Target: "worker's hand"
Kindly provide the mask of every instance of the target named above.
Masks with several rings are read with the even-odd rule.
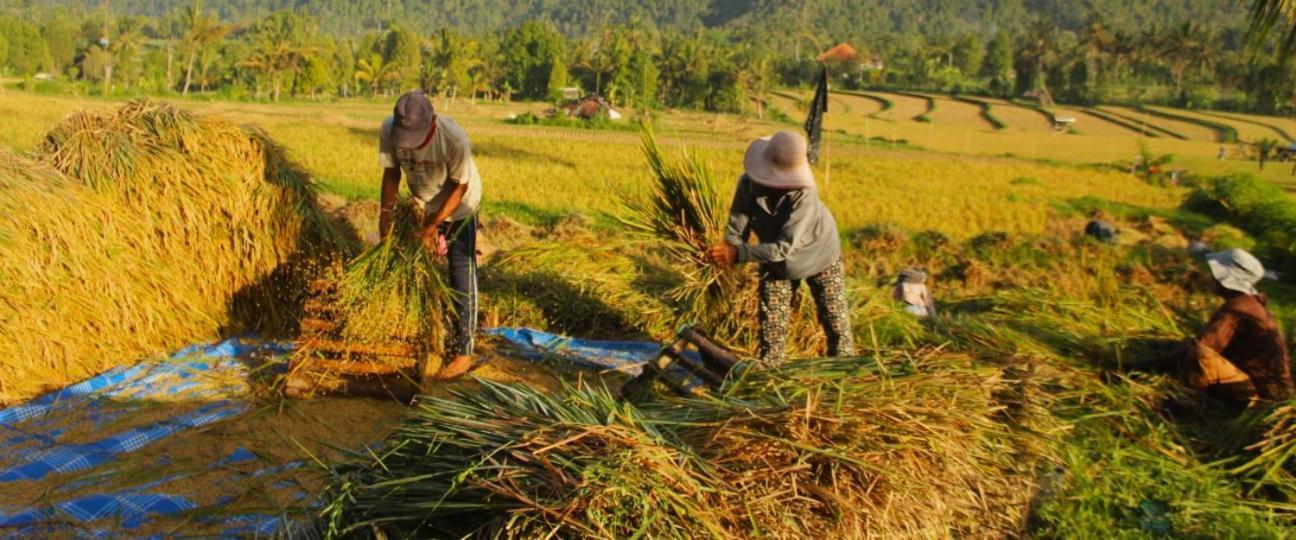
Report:
[[[726,243],[712,246],[706,250],[705,258],[713,264],[722,267],[727,267],[733,265],[737,259],[737,247]]]
[[[421,234],[421,241],[424,248],[428,253],[438,257],[444,257],[448,251],[446,239],[437,225],[432,225],[425,228]]]

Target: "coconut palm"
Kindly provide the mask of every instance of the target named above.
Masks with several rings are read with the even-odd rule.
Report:
[[[202,11],[200,0],[195,0],[194,4],[186,9],[182,17],[185,28],[184,40],[189,46],[188,56],[182,95],[187,96],[190,89],[195,61],[200,49],[219,41],[230,32],[231,27],[220,23],[214,15]]]
[[[367,59],[362,58],[358,60],[354,76],[357,81],[369,84],[371,96],[375,96],[379,88],[385,83],[400,78],[400,66],[396,61],[385,62],[380,54],[373,54]]]
[[[1248,31],[1248,40],[1253,48],[1257,48],[1266,41],[1273,32],[1277,31],[1281,33],[1280,43],[1277,51],[1280,61],[1284,61],[1291,57],[1296,50],[1296,1],[1290,0],[1254,0],[1250,12],[1250,23]]]
[[[306,44],[307,36],[306,22],[298,15],[288,12],[278,12],[260,21],[255,26],[253,51],[238,66],[260,72],[271,82],[273,99],[276,103],[280,97],[283,75],[297,73],[305,59],[318,52],[318,48]]]

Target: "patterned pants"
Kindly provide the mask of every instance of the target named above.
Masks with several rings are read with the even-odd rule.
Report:
[[[854,356],[855,349],[848,304],[845,293],[844,272],[840,258],[823,272],[805,279],[816,304],[818,319],[827,336],[828,346],[828,356]],[[761,363],[768,366],[778,365],[785,361],[787,356],[786,350],[793,300],[801,280],[784,280],[762,275],[759,285],[759,358]]]

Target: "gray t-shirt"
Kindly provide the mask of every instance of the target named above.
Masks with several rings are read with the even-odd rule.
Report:
[[[726,236],[727,242],[737,247],[738,263],[759,262],[764,270],[777,279],[802,279],[821,273],[841,257],[840,239],[834,218],[819,198],[816,187],[794,190],[777,190],[759,186],[744,175],[739,181],[731,207]],[[754,234],[759,243],[748,245],[747,240]]]
[[[389,116],[383,123],[380,132],[379,165],[385,168],[399,168],[403,171],[413,199],[430,214],[439,210],[443,204],[442,189],[447,181],[468,185],[460,205],[449,219],[455,221],[466,219],[475,213],[480,203],[482,192],[481,179],[471,153],[471,145],[466,134],[460,126],[443,115],[436,115],[436,132],[428,143],[420,148],[396,148],[392,142],[390,135],[393,119]]]

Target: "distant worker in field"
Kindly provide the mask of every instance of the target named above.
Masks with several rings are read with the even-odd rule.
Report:
[[[927,274],[919,268],[907,268],[901,272],[897,279],[893,292],[893,298],[902,302],[905,311],[920,318],[924,318],[935,315],[936,311],[935,304],[926,283]]]
[[[383,167],[379,232],[384,239],[392,232],[394,211],[403,170],[413,201],[424,209],[427,217],[420,226],[423,247],[438,257],[447,257],[455,319],[451,334],[450,359],[435,376],[445,381],[465,375],[473,365],[472,354],[477,315],[477,272],[476,261],[477,211],[482,195],[482,182],[471,152],[470,142],[462,127],[443,115],[435,114],[431,101],[423,92],[417,90],[401,95],[394,108],[394,114],[383,122],[380,133],[379,163]]]
[[[760,263],[759,302],[759,360],[766,365],[776,365],[786,360],[786,349],[793,299],[802,280],[807,282],[817,306],[818,318],[827,336],[828,356],[852,356],[855,350],[845,286],[838,229],[832,214],[820,199],[808,160],[806,139],[797,133],[786,131],[754,141],[743,156],[745,173],[739,180],[731,207],[725,243],[710,247],[704,255],[714,264],[721,266],[753,262]],[[757,243],[747,243],[754,233]]]
[[[1209,392],[1230,401],[1244,403],[1256,397],[1266,400],[1281,400],[1290,396],[1293,384],[1285,341],[1277,324],[1267,309],[1267,298],[1254,287],[1266,275],[1261,262],[1248,252],[1239,248],[1207,255],[1207,261],[1215,282],[1216,292],[1226,301],[1214,314],[1189,349],[1180,356],[1180,376],[1189,387]]]
[[[1104,219],[1105,215],[1100,211],[1096,211],[1090,214],[1090,221],[1086,224],[1085,231],[1086,235],[1104,244],[1116,244],[1117,240],[1118,232],[1114,225]]]

